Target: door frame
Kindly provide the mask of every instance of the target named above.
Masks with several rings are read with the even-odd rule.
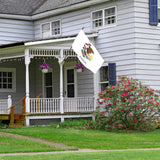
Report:
[[[78,92],[77,91],[77,85],[78,87],[77,82],[77,73],[73,66],[74,65],[70,66],[65,66],[64,69],[64,97],[68,97],[67,94],[67,70],[72,69],[74,70],[74,97],[72,98],[77,97]]]
[[[42,93],[44,99],[45,98],[46,98],[45,85],[45,81],[44,77],[45,73],[42,73],[42,91],[43,95]],[[52,99],[54,96],[54,92],[53,85],[53,70],[54,69],[50,68],[47,73],[48,73],[52,72]]]

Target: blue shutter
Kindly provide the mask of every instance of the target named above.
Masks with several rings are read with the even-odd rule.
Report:
[[[115,86],[116,84],[116,63],[109,63],[108,66],[109,80],[109,85]]]
[[[157,25],[158,23],[158,4],[157,0],[149,0],[149,23],[152,25]]]

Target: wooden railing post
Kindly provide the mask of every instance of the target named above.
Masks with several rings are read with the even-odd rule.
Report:
[[[24,115],[26,112],[26,96],[25,98],[24,96],[23,101],[22,114]]]
[[[41,92],[37,97],[36,95],[37,101],[37,109],[36,109],[39,114],[39,99],[42,94]]]
[[[10,124],[14,124],[14,105],[12,105],[11,108],[10,120]]]

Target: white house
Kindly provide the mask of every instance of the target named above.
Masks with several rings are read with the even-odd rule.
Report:
[[[160,1],[154,0],[58,0],[0,0],[0,118],[5,120],[10,113],[10,107],[12,108],[11,121],[11,127],[15,125],[17,119],[25,119],[26,125],[43,124],[58,120],[64,121],[67,118],[79,118],[92,117],[92,113],[96,106],[96,100],[98,93],[108,85],[114,85],[116,82],[116,75],[125,75],[140,79],[145,83],[154,88],[160,89],[160,55],[160,33],[158,7],[158,3],[160,6]],[[90,40],[95,46],[105,61],[100,70],[95,75],[87,69],[79,73],[73,68],[79,62],[76,55],[71,48],[71,46],[76,36],[82,28]],[[42,73],[39,69],[39,65],[45,62],[51,65],[48,73]],[[21,108],[23,104],[23,113],[21,113]],[[18,101],[19,103],[14,106]]]

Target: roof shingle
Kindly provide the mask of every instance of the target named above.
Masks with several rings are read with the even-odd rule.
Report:
[[[79,3],[86,1],[90,1],[88,0],[0,0],[0,14],[5,14],[22,15],[29,16],[40,13],[47,11],[53,10],[59,8],[68,6]]]

